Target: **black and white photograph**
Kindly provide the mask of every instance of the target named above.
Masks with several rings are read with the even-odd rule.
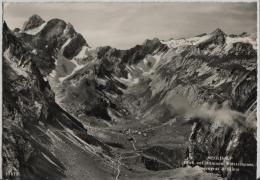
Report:
[[[169,2],[138,2],[2,2],[2,59],[1,63],[2,95],[2,179],[7,180],[256,180],[260,175],[257,165],[257,103],[258,5],[258,1],[214,2],[187,1]]]

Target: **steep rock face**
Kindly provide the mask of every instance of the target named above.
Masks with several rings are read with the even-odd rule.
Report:
[[[165,51],[167,50],[167,46],[166,46],[160,42],[161,41],[157,38],[155,38],[151,40],[146,40],[142,45],[138,45],[130,49],[125,51],[125,53],[122,58],[122,61],[125,63],[132,64],[136,64],[141,61],[140,60],[144,59],[147,54],[151,54],[155,52],[156,51],[160,52],[161,51]]]
[[[37,64],[35,58],[40,58],[31,51],[32,47],[14,34],[4,22],[3,29],[3,121],[3,177],[9,179],[24,179],[28,180],[41,179],[63,179],[70,175],[71,178],[79,178],[75,175],[67,174],[67,170],[71,168],[65,157],[59,156],[66,143],[70,143],[70,147],[75,147],[74,151],[84,152],[87,154],[91,154],[98,158],[102,157],[106,161],[105,155],[112,156],[109,147],[92,136],[88,135],[87,131],[80,122],[61,108],[55,102],[54,94],[48,82],[41,73],[41,65]],[[105,174],[105,171],[100,170],[100,174]],[[95,152],[95,148],[100,150]],[[97,172],[95,176],[100,176]],[[108,179],[112,175],[107,175]]]
[[[60,93],[64,95],[60,101],[61,104],[72,113],[82,119],[86,118],[86,115],[91,116],[102,119],[106,121],[111,121],[112,119],[109,114],[111,110],[115,111],[119,114],[124,113],[121,109],[119,98],[120,100],[119,96],[123,94],[121,88],[124,89],[127,87],[115,79],[111,78],[96,78],[95,69],[95,65],[93,64],[78,71],[74,74],[64,80],[60,86],[61,90],[62,89]]]
[[[114,73],[118,76],[121,77],[121,76],[127,78],[126,64],[127,65],[136,65],[146,57],[146,55],[153,54],[159,52],[165,51],[167,50],[167,46],[163,44],[156,38],[155,38],[151,40],[147,40],[141,45],[137,45],[134,47],[127,50],[119,50],[114,48],[108,47],[101,47],[97,49],[97,59],[99,59],[104,65],[101,64],[99,68],[101,72],[97,72],[101,75],[110,75]]]
[[[70,59],[77,55],[81,50],[84,45],[87,45],[85,40],[81,34],[77,34],[69,43],[64,49],[63,54],[66,58]]]
[[[156,80],[164,78],[167,85],[160,92],[167,95],[161,101],[172,104],[172,108],[182,108],[186,115],[188,121],[195,122],[192,133],[190,137],[190,159],[196,162],[201,162],[211,156],[220,157],[226,157],[230,158],[232,162],[238,162],[251,163],[255,167],[245,168],[241,167],[239,172],[224,172],[220,170],[214,173],[223,174],[230,179],[237,179],[241,176],[244,179],[255,179],[256,141],[255,135],[256,131],[256,119],[255,115],[256,111],[256,52],[252,44],[241,42],[236,42],[229,44],[224,43],[223,33],[217,33],[221,35],[221,40],[220,47],[214,45],[210,51],[208,42],[212,42],[212,37],[196,45],[200,50],[190,47],[176,47],[181,50],[181,54],[174,54],[174,51],[170,51],[164,55],[164,64],[159,65],[158,70],[161,77]],[[173,101],[179,100],[175,96],[182,96],[181,101],[187,99],[192,106],[185,104],[181,106]],[[247,148],[242,148],[240,144],[244,144]],[[171,74],[176,74],[172,77],[171,78]]]
[[[61,75],[65,76],[70,74],[77,66],[77,63],[71,61],[74,57],[78,55],[84,48],[89,46],[83,36],[75,31],[72,25],[60,19],[52,19],[37,27],[33,27],[26,31],[20,32],[16,32],[16,36],[21,38],[24,41],[30,44],[32,48],[32,52],[39,57],[36,62],[39,66],[42,74],[47,77],[52,71],[52,76],[58,79]],[[42,18],[37,15],[31,17],[28,21],[37,22]],[[56,71],[62,72],[57,74]]]
[[[229,162],[243,163],[249,163],[254,165],[254,167],[245,167],[233,166],[239,168],[239,172],[231,172],[226,169],[223,170],[222,167],[216,170],[210,171],[212,172],[222,174],[223,177],[228,177],[228,179],[254,179],[256,176],[256,166],[255,168],[256,161],[255,157],[256,151],[256,141],[254,133],[255,129],[248,128],[247,130],[235,129],[228,127],[220,126],[216,126],[214,123],[208,124],[201,122],[197,122],[194,126],[190,139],[191,144],[189,150],[191,153],[189,157],[191,161],[201,162],[206,161],[215,162],[209,157],[218,157],[225,158],[229,159]],[[225,160],[221,160],[222,163]]]
[[[25,22],[23,26],[22,31],[28,31],[28,30],[36,28],[43,24],[45,21],[38,15],[32,15],[29,19],[29,20]]]
[[[60,161],[56,159],[54,155],[43,145],[44,143],[34,139],[34,137],[29,133],[35,133],[33,129],[43,123],[42,121],[46,121],[48,114],[48,99],[43,98],[51,95],[45,89],[44,85],[39,82],[32,74],[28,74],[32,78],[26,79],[17,75],[4,61],[4,67],[6,71],[4,73],[4,86],[3,113],[3,159],[4,163],[3,165],[4,177],[7,178],[21,177],[23,179],[28,179],[43,178],[45,177],[59,179],[64,176],[64,172],[65,168]],[[37,89],[35,92],[31,92],[31,88]],[[41,138],[41,140],[50,141],[50,139]],[[44,96],[45,92],[48,94]],[[9,73],[13,73],[10,76]],[[44,86],[41,88],[38,86]]]
[[[210,38],[203,42],[198,44],[198,47],[201,49],[203,49],[207,47],[211,44],[220,45],[224,45],[226,40],[225,38],[225,34],[221,29],[217,29],[210,34]]]
[[[4,51],[3,62],[3,78],[4,76],[3,91],[3,145],[4,177],[9,178],[18,177],[32,179],[39,177],[44,177],[44,173],[48,173],[48,168],[53,169],[50,174],[47,174],[47,177],[55,178],[59,179],[63,176],[64,166],[40,143],[31,136],[28,130],[37,125],[41,121],[47,121],[49,104],[54,102],[54,95],[50,90],[47,83],[43,81],[37,68],[29,58],[29,53],[20,60],[20,56],[26,52],[26,49],[19,40],[15,38],[7,28],[6,24],[4,24],[3,53]],[[30,168],[36,169],[35,170],[30,173]],[[44,163],[44,166],[37,164],[41,162]],[[24,68],[18,69],[18,65]],[[47,158],[51,159],[49,162]],[[53,161],[55,165],[51,163]]]

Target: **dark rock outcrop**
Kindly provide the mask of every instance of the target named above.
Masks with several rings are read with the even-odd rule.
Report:
[[[199,44],[198,47],[200,49],[204,49],[208,47],[208,46],[212,44],[215,45],[224,45],[225,43],[225,38],[226,34],[220,29],[219,28],[217,29],[208,35],[212,36],[207,40]]]
[[[256,56],[256,52],[253,48],[252,44],[247,43],[237,42],[238,43],[234,43],[233,42],[232,47],[229,51],[229,53],[228,51],[229,56],[234,56],[242,59],[243,58],[252,58]]]
[[[71,59],[79,53],[84,45],[87,46],[88,46],[86,42],[86,41],[81,34],[77,34],[76,36],[72,38],[72,39],[69,43],[65,48],[63,52],[64,57],[65,57],[69,59]]]
[[[22,31],[25,31],[36,28],[43,24],[45,21],[38,15],[33,15],[28,19],[29,20],[25,22],[22,28]]]

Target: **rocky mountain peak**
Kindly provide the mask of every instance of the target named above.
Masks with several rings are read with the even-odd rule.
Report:
[[[211,34],[220,34],[218,35],[222,34],[226,34],[219,28],[215,29],[212,33],[211,31]]]
[[[219,45],[223,45],[225,42],[225,37],[226,35],[221,29],[217,28],[216,30],[211,33],[212,37],[211,39],[215,44]]]
[[[218,28],[209,34],[210,38],[209,38],[205,41],[201,42],[203,43],[198,44],[199,49],[206,49],[211,45],[219,45],[221,46],[225,44],[226,40],[226,34],[220,29]]]
[[[158,38],[154,38],[152,39],[148,39],[144,41],[143,46],[151,48],[149,47],[159,47],[163,45],[159,39]]]
[[[43,24],[43,23],[46,21],[42,19],[39,15],[35,14],[36,15],[33,15],[25,22],[23,26],[22,31],[25,31],[36,28]]]
[[[72,24],[71,23],[67,23],[66,29],[67,30],[63,33],[72,35],[76,33],[76,32]]]
[[[249,33],[245,32],[243,32],[239,34],[240,37],[244,37],[249,36]]]
[[[20,32],[20,28],[16,28],[12,31],[16,32]]]
[[[8,44],[12,44],[16,43],[17,39],[16,41],[15,37],[12,32],[9,28],[5,21],[4,20],[3,27],[3,45],[2,49],[3,47],[3,52],[8,48],[7,45]]]

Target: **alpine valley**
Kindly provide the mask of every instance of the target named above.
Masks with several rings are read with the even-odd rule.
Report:
[[[257,82],[257,60],[256,39],[254,35],[246,33],[228,35],[220,29],[188,38],[161,40],[157,38],[145,40],[142,44],[125,50],[121,50],[108,46],[95,48],[90,46],[87,41],[71,24],[59,19],[43,20],[39,15],[33,15],[25,22],[23,27],[12,30],[3,22],[3,45],[2,49],[3,79],[3,171],[4,179],[13,180],[141,180],[256,180],[256,112]],[[229,170],[232,163],[237,164],[231,167],[237,170]]]

